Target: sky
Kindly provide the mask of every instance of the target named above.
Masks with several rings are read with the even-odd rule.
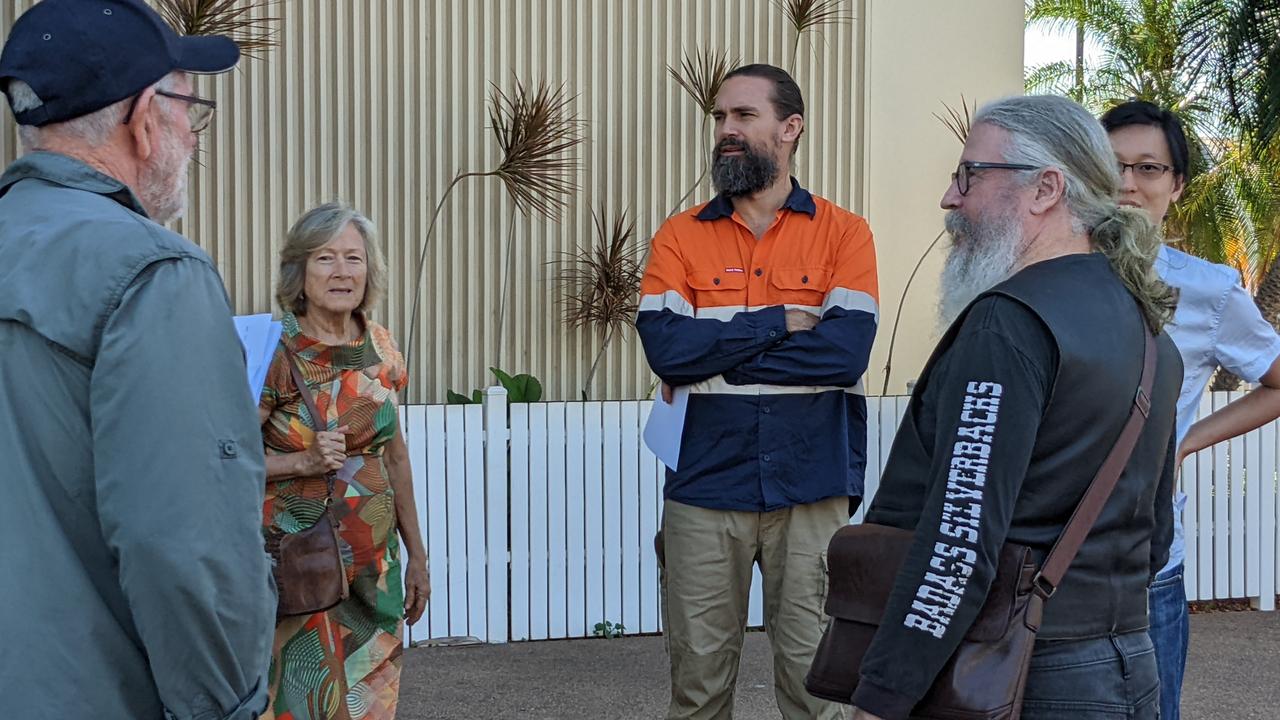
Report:
[[[1059,60],[1074,62],[1075,50],[1075,39],[1074,32],[1057,33],[1038,26],[1027,28],[1025,36],[1024,67],[1032,67]],[[1086,60],[1097,57],[1100,52],[1096,44],[1086,40]]]

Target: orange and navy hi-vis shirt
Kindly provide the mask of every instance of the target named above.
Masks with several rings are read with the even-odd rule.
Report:
[[[712,509],[767,511],[839,496],[862,496],[866,453],[866,404],[862,383],[878,322],[878,285],[872,233],[864,219],[804,190],[793,178],[790,196],[765,234],[758,240],[724,196],[672,217],[656,232],[642,285],[637,327],[650,367],[666,384],[691,388],[677,471],[668,471],[663,495],[670,500]],[[802,309],[821,317],[812,330],[787,333],[784,310]]]

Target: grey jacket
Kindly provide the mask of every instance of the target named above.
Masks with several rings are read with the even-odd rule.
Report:
[[[38,151],[17,160],[0,179],[0,517],[0,693],[7,717],[250,720],[266,707],[266,682],[274,625],[275,597],[260,530],[264,484],[264,461],[259,425],[224,287],[208,256],[190,242],[151,221],[127,187],[71,157]]]

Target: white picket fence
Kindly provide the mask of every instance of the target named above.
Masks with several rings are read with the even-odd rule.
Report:
[[[591,636],[598,622],[621,624],[627,634],[660,632],[658,570],[652,542],[660,519],[663,467],[639,440],[651,401],[507,404],[504,389],[490,388],[483,405],[409,406],[401,414],[410,451],[418,510],[428,551],[433,594],[425,617],[406,634],[406,642],[465,636],[492,643]],[[1261,610],[1274,610],[1277,590],[1277,424],[1272,424],[1186,460],[1180,482],[1189,497],[1184,516],[1187,538],[1187,593],[1190,600],[1252,598]],[[868,445],[867,498],[873,494],[908,397],[868,397]],[[758,571],[748,617],[753,626],[763,622]],[[1206,394],[1200,413],[1225,405],[1238,394]]]

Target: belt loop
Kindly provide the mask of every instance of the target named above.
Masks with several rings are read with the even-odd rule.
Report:
[[[1130,679],[1130,672],[1129,659],[1119,644],[1117,635],[1112,634],[1108,637],[1117,653],[1122,669],[1122,675],[1125,680]]]

